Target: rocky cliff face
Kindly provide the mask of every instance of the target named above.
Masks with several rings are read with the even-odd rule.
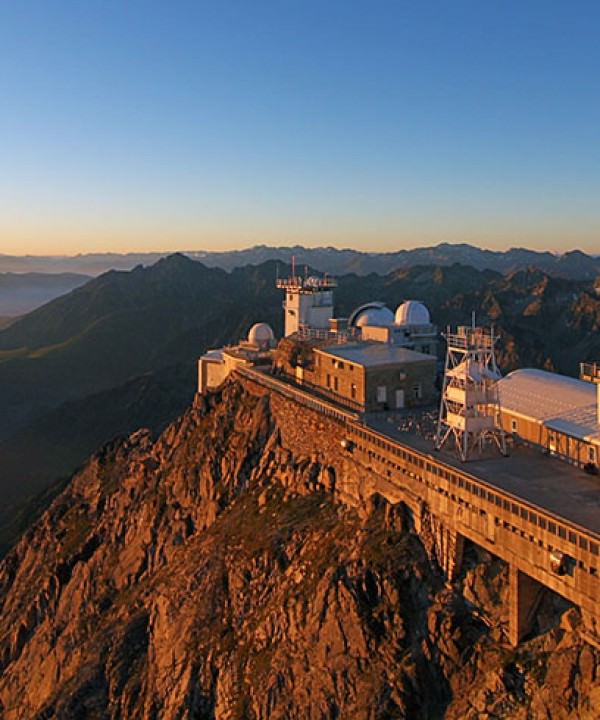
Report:
[[[449,588],[402,506],[393,507],[376,497],[357,510],[339,502],[334,472],[308,457],[294,456],[283,446],[268,396],[257,396],[232,381],[219,393],[202,399],[155,442],[144,430],[106,447],[85,466],[0,565],[0,716],[6,720],[54,718],[258,719],[353,718],[597,718],[600,705],[600,653],[579,638],[577,613],[548,597],[536,636],[513,651],[504,641],[507,574],[501,563],[470,548],[461,579]]]

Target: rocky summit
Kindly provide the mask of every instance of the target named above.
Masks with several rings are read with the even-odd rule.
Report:
[[[600,714],[600,652],[580,637],[578,611],[548,593],[533,633],[514,650],[505,639],[508,574],[504,563],[471,546],[460,577],[450,586],[434,558],[429,537],[415,533],[409,512],[376,496],[356,508],[344,504],[334,472],[309,456],[297,456],[284,446],[268,393],[260,395],[232,380],[218,392],[201,398],[156,440],[144,430],[105,446],[78,473],[0,565],[0,716],[6,720],[59,718],[232,719],[410,718],[491,719],[598,718]]]

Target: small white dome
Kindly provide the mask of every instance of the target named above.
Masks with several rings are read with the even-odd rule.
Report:
[[[372,302],[361,306],[353,311],[349,319],[349,326],[362,327],[366,325],[387,326],[394,324],[394,316],[390,309],[381,302]]]
[[[256,345],[260,345],[268,343],[274,339],[274,334],[272,328],[266,323],[256,323],[251,328],[247,337],[249,343]]]
[[[413,300],[408,300],[397,307],[395,315],[395,325],[427,325],[431,323],[430,314],[426,306],[421,302]]]

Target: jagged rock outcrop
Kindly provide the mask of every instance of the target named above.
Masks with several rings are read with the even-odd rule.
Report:
[[[202,398],[155,442],[145,430],[110,444],[93,457],[0,566],[0,716],[6,720],[56,718],[266,719],[343,718],[595,718],[600,704],[600,653],[580,640],[577,613],[569,609],[557,625],[557,606],[548,599],[547,622],[530,641],[513,650],[504,642],[502,609],[507,579],[502,563],[471,548],[461,574],[451,588],[415,531],[407,511],[376,496],[358,511],[339,502],[334,472],[309,457],[296,457],[282,444],[268,395],[258,396],[232,381],[218,393]]]

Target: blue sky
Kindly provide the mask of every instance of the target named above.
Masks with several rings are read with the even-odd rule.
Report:
[[[376,251],[462,240],[493,248],[521,245],[540,249],[600,251],[600,3],[543,1],[345,2],[280,1],[206,2],[119,0],[56,0],[0,2],[0,143],[0,253],[32,253],[235,248],[257,243],[349,246]]]

